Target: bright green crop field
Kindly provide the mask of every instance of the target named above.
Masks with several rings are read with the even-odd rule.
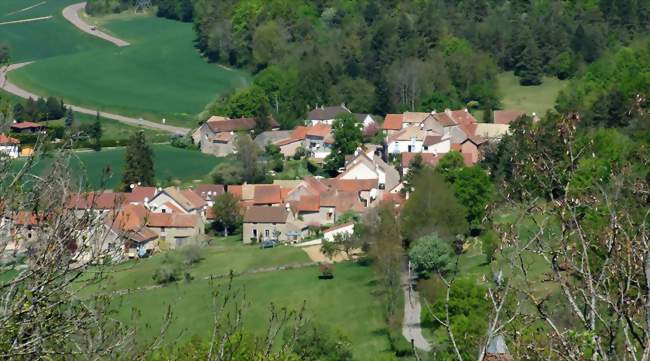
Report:
[[[8,75],[13,82],[40,95],[54,95],[62,98],[68,103],[145,119],[156,121],[166,118],[168,123],[191,127],[195,125],[193,118],[217,95],[246,85],[250,78],[246,73],[207,63],[193,46],[194,35],[191,24],[184,23],[143,15],[124,14],[119,16],[113,16],[98,22],[102,29],[130,42],[130,46],[121,48],[110,44],[86,51],[39,61],[13,72]]]
[[[156,181],[163,185],[175,183],[186,183],[205,180],[206,176],[224,159],[204,154],[196,150],[179,149],[166,144],[152,144],[154,155],[154,165]],[[125,147],[107,148],[97,152],[89,150],[74,152],[75,157],[71,161],[72,174],[91,188],[97,189],[102,188],[114,188],[120,184],[125,163]],[[46,155],[39,160],[33,171],[38,174],[48,170],[53,160]],[[104,170],[106,166],[110,168],[111,177],[104,180]],[[19,165],[24,161],[18,160],[15,164]]]
[[[7,24],[0,24],[0,42],[8,45],[10,49],[11,59],[13,63],[38,60],[50,57],[109,47],[111,44],[91,36],[80,31],[66,21],[61,14],[62,9],[71,4],[79,2],[79,0],[1,0],[0,5],[0,23],[48,16],[52,16],[52,19],[41,20],[27,23]]]

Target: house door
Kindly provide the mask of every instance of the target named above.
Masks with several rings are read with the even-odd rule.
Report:
[[[253,231],[253,238],[257,239],[257,230],[255,229],[251,230]]]
[[[412,151],[412,145],[408,145],[408,152],[411,153]]]

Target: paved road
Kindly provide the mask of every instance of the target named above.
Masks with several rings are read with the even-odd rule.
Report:
[[[105,33],[96,29],[93,30],[93,27],[82,20],[79,16],[79,11],[86,8],[86,1],[81,3],[73,4],[63,9],[62,13],[65,19],[84,32],[110,42],[120,47],[123,47],[131,45],[128,42]]]
[[[106,118],[112,119],[133,126],[141,126],[147,128],[164,131],[175,134],[187,134],[190,130],[189,128],[177,127],[158,123],[150,121],[137,119],[111,113],[101,112],[101,115]],[[6,79],[6,73],[11,71],[31,64],[33,62],[26,62],[24,63],[13,64],[6,68],[0,68],[0,88],[22,98],[31,98],[36,99],[38,96],[15,85]],[[95,115],[97,111],[93,109],[70,105],[74,111],[91,115]]]
[[[408,267],[404,267],[405,269],[402,275],[402,285],[404,292],[405,306],[404,313],[403,328],[402,332],[404,337],[409,341],[413,340],[415,348],[425,351],[430,351],[431,347],[428,341],[424,337],[422,333],[421,322],[421,305],[419,299],[419,295],[416,291],[412,289],[412,281],[409,276]]]

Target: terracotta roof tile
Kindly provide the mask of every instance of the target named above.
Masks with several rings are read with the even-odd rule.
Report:
[[[292,203],[292,205],[297,212],[318,212],[320,209],[320,196],[316,195],[304,195],[297,201]]]
[[[423,145],[424,146],[429,146],[437,144],[443,141],[442,136],[438,135],[428,135],[424,138]]]
[[[277,204],[282,203],[282,191],[280,186],[276,185],[256,185],[253,198],[255,204]]]
[[[450,112],[452,117],[457,123],[462,124],[476,124],[477,122],[475,118],[473,116],[468,110],[464,109],[460,110],[456,110]]]
[[[514,121],[520,117],[525,115],[525,112],[521,111],[513,110],[497,110],[493,112],[494,124],[509,124]]]
[[[435,155],[431,153],[414,153],[402,153],[402,167],[406,168],[410,167],[410,164],[417,154],[420,154],[422,158],[424,164],[431,166],[436,166],[438,162],[444,155],[444,154]]]
[[[286,223],[289,213],[284,206],[275,207],[259,206],[250,206],[247,210],[244,216],[244,222],[249,223]]]
[[[420,123],[430,115],[430,113],[424,112],[405,112],[403,115],[403,122],[406,123],[413,123],[418,124]]]
[[[293,130],[291,134],[291,138],[296,139],[304,139],[309,129],[308,127],[304,126],[298,126]]]
[[[13,129],[41,129],[46,127],[41,124],[27,121],[28,122],[20,122],[12,124],[11,127]]]
[[[1,133],[0,136],[0,144],[4,145],[9,144],[15,145],[20,144],[20,141],[18,139],[8,136],[7,136],[3,133]]]
[[[444,127],[447,127],[457,125],[457,124],[450,115],[445,112],[440,112],[442,113],[437,113],[433,115],[434,119],[436,119],[437,122]]]
[[[75,209],[87,209],[106,210],[117,209],[127,202],[128,194],[120,192],[93,192],[89,193],[73,193],[66,204],[66,208]]]
[[[403,114],[387,114],[384,120],[383,127],[384,130],[398,130],[402,129],[402,126]]]
[[[157,191],[155,187],[151,187],[135,186],[131,192],[126,194],[127,196],[127,201],[133,203],[144,203],[146,197],[147,201],[149,201],[153,199]]]
[[[233,194],[236,198],[241,199],[242,199],[243,187],[242,185],[229,185],[227,188],[227,192]]]
[[[208,199],[212,199],[224,193],[224,186],[220,184],[201,184],[196,187],[195,192],[197,194],[202,198],[206,200]]]
[[[306,135],[306,136],[324,138],[331,134],[332,128],[330,125],[320,123],[308,128]]]

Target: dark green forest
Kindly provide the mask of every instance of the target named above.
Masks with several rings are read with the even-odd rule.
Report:
[[[156,0],[157,16],[194,23],[197,48],[211,61],[249,70],[256,75],[253,86],[218,102],[215,106],[230,113],[241,113],[242,109],[233,104],[252,97],[267,105],[286,126],[302,116],[308,108],[316,105],[346,103],[354,111],[382,114],[407,110],[426,110],[467,106],[482,109],[497,109],[501,105],[495,77],[499,71],[514,71],[522,85],[540,85],[543,74],[564,79],[573,77],[587,65],[596,61],[610,49],[626,46],[646,33],[650,24],[650,0],[536,1],[470,0],[464,1],[434,0],[333,1],[275,0],[218,1],[214,0]],[[118,11],[130,5],[130,0],[94,0],[88,7],[90,13]],[[249,104],[243,112],[250,116],[260,104]]]

